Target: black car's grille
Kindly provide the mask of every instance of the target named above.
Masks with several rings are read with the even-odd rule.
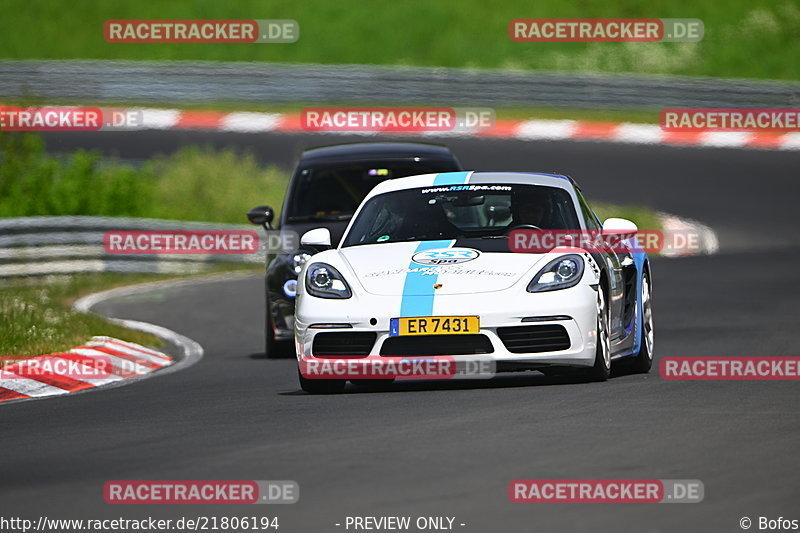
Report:
[[[508,350],[513,353],[532,353],[565,350],[571,346],[570,338],[565,328],[561,325],[550,325],[516,326],[497,328],[497,334]]]
[[[493,352],[493,348],[489,338],[482,334],[469,334],[465,335],[436,335],[402,336],[389,337],[384,341],[379,354],[386,356],[407,356],[424,355],[428,356],[445,355],[489,354]]]
[[[314,336],[312,348],[313,356],[369,355],[377,336],[375,332],[322,332]]]

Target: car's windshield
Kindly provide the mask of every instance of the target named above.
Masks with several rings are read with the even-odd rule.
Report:
[[[300,169],[295,178],[290,204],[287,211],[287,220],[291,221],[310,220],[341,220],[350,218],[364,198],[375,185],[384,180],[421,174],[445,172],[454,170],[454,164],[443,161],[423,161],[419,162],[407,161],[382,161],[376,162],[328,164]]]
[[[443,187],[408,189],[378,195],[370,199],[359,213],[345,239],[343,247],[388,242],[448,239],[478,239],[505,238],[511,229],[519,227],[546,229],[580,229],[572,198],[566,190],[552,187],[513,184],[515,185],[460,185]]]

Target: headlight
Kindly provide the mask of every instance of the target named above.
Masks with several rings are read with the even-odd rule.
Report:
[[[311,256],[310,254],[303,252],[299,252],[293,256],[291,262],[293,270],[295,274],[299,274],[305,264]]]
[[[305,286],[308,293],[314,296],[322,298],[336,298],[345,299],[351,297],[351,292],[349,287],[340,273],[333,267],[325,263],[314,263],[307,268],[305,279]]]
[[[575,286],[581,280],[584,270],[584,260],[578,255],[571,254],[559,257],[549,263],[543,268],[539,272],[533,279],[527,288],[527,292],[541,292],[550,291],[568,288]]]

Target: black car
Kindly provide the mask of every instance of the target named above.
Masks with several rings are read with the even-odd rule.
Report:
[[[304,151],[290,181],[276,229],[294,232],[299,236],[311,229],[325,227],[331,232],[331,245],[337,246],[350,219],[365,196],[376,184],[387,179],[430,173],[449,172],[463,170],[455,157],[445,146],[418,143],[396,142],[369,142],[320,147]],[[298,273],[315,250],[300,248],[293,253],[267,255],[266,286],[266,353],[268,357],[290,356],[290,342],[293,338],[294,300]],[[261,224],[270,230],[274,215],[271,207],[259,206],[248,211],[248,219],[254,224]]]

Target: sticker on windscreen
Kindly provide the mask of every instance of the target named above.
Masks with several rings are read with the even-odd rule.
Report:
[[[462,185],[438,186],[439,187],[424,188],[420,189],[421,194],[439,193],[443,193],[457,191],[500,191],[505,192],[512,191],[512,186],[504,185],[486,185],[464,184]]]
[[[429,250],[417,253],[412,256],[412,261],[419,264],[428,265],[452,265],[467,262],[475,259],[481,254],[477,250],[465,248],[448,248],[444,249],[439,249]]]

